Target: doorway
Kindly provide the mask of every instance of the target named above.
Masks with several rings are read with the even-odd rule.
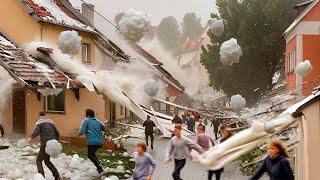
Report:
[[[18,134],[25,134],[25,89],[23,88],[15,88],[13,89],[12,98],[12,121],[13,133]]]

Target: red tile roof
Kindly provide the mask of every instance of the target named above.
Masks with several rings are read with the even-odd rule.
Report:
[[[44,7],[37,4],[32,1],[34,0],[22,0],[22,2],[26,4],[28,6],[33,10],[35,14],[41,17],[45,17],[48,16],[53,18],[52,14],[45,9]]]
[[[68,27],[72,29],[75,29],[92,33],[96,33],[95,29],[85,23],[72,12],[73,11],[68,8],[73,8],[71,4],[66,7],[65,4],[70,2],[67,0],[21,0],[22,4],[26,6],[35,18],[36,20]]]
[[[81,20],[75,15],[67,8],[66,8],[62,2],[60,1],[62,0],[53,0],[55,3],[65,14],[74,19],[81,22]]]
[[[16,46],[0,33],[0,65],[4,67],[10,74],[14,76],[16,80],[21,81],[27,85],[34,87],[44,86],[51,87],[51,82],[56,86],[65,86],[68,81],[67,77],[61,74],[54,70],[46,64],[38,61],[33,58],[21,49]],[[78,84],[73,80],[70,85],[72,87]]]

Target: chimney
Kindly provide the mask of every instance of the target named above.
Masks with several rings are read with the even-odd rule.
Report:
[[[86,3],[82,3],[82,14],[86,19],[91,26],[94,26],[94,5],[92,4]]]

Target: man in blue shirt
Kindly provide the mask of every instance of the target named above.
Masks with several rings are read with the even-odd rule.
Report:
[[[78,135],[81,136],[85,134],[86,138],[87,147],[88,153],[88,157],[93,163],[97,168],[97,170],[99,174],[104,173],[104,171],[100,164],[100,163],[96,155],[97,150],[102,147],[104,137],[102,132],[106,130],[103,123],[97,119],[95,118],[95,114],[93,110],[87,108],[86,113],[86,119],[82,122]]]

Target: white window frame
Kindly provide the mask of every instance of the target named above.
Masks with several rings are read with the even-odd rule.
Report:
[[[90,44],[86,43],[82,43],[81,46],[81,58],[83,63],[91,64],[89,63],[91,63],[90,54]]]
[[[289,56],[289,72],[294,72],[296,65],[296,48],[294,48],[290,51]]]

